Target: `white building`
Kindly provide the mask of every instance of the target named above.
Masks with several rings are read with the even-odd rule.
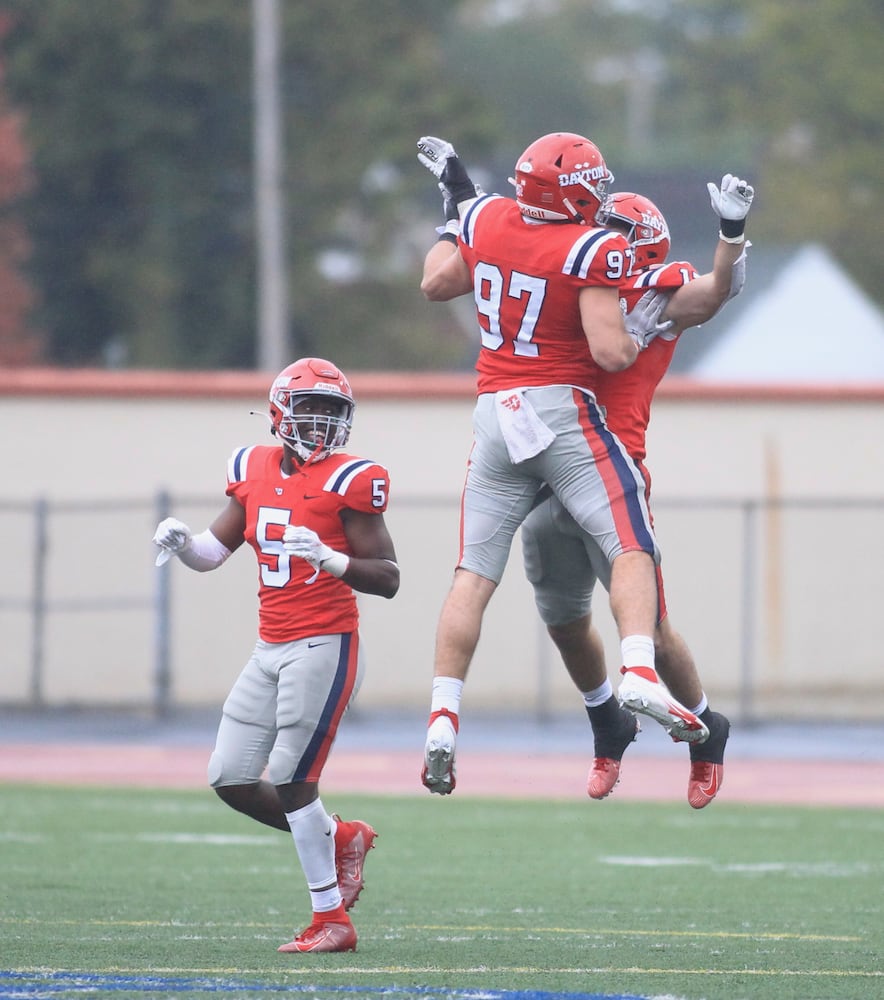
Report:
[[[753,249],[749,253],[747,285],[740,298],[725,307],[706,341],[703,328],[687,334],[676,353],[676,358],[691,339],[688,363],[679,373],[712,382],[787,383],[880,383],[884,378],[884,317],[874,302],[848,277],[826,250],[816,244],[802,247],[771,275],[757,272],[757,261],[753,261]],[[757,276],[764,284],[756,295],[752,290]]]

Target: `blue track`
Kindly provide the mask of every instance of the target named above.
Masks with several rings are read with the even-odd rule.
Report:
[[[76,997],[80,998],[105,994],[175,995],[193,992],[227,994],[237,993],[307,995],[313,1000],[321,1000],[352,996],[367,1000],[390,1000],[394,998],[418,997],[422,1000],[648,1000],[633,994],[599,994],[509,990],[463,989],[440,987],[347,986],[287,985],[217,978],[95,974],[58,971],[41,973],[0,970],[0,1000]]]

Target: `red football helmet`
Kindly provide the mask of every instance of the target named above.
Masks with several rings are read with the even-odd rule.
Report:
[[[272,433],[278,436],[292,448],[302,460],[316,461],[328,457],[334,449],[343,447],[349,438],[355,406],[351,388],[345,375],[331,362],[318,358],[302,358],[284,369],[274,380],[269,393]],[[310,400],[319,407],[314,411],[296,412],[296,408],[306,400]],[[321,412],[328,409],[330,401],[334,404],[335,413]]]
[[[572,133],[551,133],[534,141],[518,159],[515,169],[515,177],[509,180],[516,186],[516,200],[523,215],[530,218],[547,221],[566,221],[592,225],[614,178],[608,169],[600,151],[588,138]]]
[[[652,265],[664,263],[670,248],[670,236],[666,220],[653,202],[641,195],[629,192],[620,192],[609,195],[597,216],[597,224],[620,231],[626,229],[624,234],[634,250],[635,269],[644,269]]]

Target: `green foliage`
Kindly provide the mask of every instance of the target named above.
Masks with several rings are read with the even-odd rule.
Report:
[[[881,169],[881,150],[884,145],[884,79],[880,71],[880,41],[884,27],[884,10],[879,3],[857,3],[852,0],[819,0],[774,4],[753,0],[751,28],[744,43],[754,55],[753,72],[743,83],[739,98],[756,118],[756,128],[762,140],[758,177],[764,193],[766,211],[759,234],[790,242],[812,240],[824,243],[877,301],[884,303],[884,251],[876,230],[884,210],[884,176]]]
[[[756,0],[736,5],[730,0],[657,0],[652,4],[617,0],[588,4],[581,0],[557,0],[524,8],[512,19],[478,18],[477,10],[490,10],[493,4],[472,4],[470,30],[452,37],[447,59],[485,96],[496,95],[505,137],[503,170],[534,136],[558,129],[584,132],[599,144],[621,187],[632,173],[652,179],[648,194],[671,187],[671,177],[717,179],[726,169],[752,178],[759,192],[750,227],[758,243],[822,242],[879,303],[884,304],[884,251],[877,236],[878,221],[884,214],[884,183],[879,154],[884,142],[884,83],[877,54],[884,29],[884,8],[872,0]],[[700,239],[709,229],[699,185],[693,213],[668,218],[674,232]]]
[[[751,227],[758,241],[824,242],[878,302],[884,302],[884,255],[876,228],[882,209],[881,149],[884,84],[876,60],[884,19],[880,3],[851,0],[747,0],[657,0],[653,2],[563,0],[503,5],[486,0],[377,0],[332,0],[321,5],[281,2],[285,223],[292,355],[320,349],[346,367],[462,367],[471,363],[450,311],[424,302],[417,289],[420,266],[440,210],[438,194],[414,158],[415,139],[426,132],[451,137],[485,185],[505,193],[514,158],[536,136],[555,129],[582,131],[599,143],[622,188],[634,176],[648,179],[648,194],[691,186],[670,225],[688,240],[710,232],[701,182],[730,169],[750,177],[759,189]],[[253,204],[252,4],[234,0],[197,4],[155,0],[11,0],[4,6],[13,28],[3,40],[4,98],[23,113],[36,183],[19,219],[34,245],[31,274],[43,308],[33,324],[47,332],[47,360],[64,364],[116,364],[181,368],[252,366],[255,362],[256,246]]]
[[[104,994],[119,976],[126,993],[143,981],[143,993],[174,994],[179,981],[189,995],[261,996],[261,986],[322,997],[356,989],[362,996],[435,987],[433,995],[464,997],[465,990],[511,990],[598,994],[668,995],[694,1000],[770,997],[787,1000],[864,1000],[880,991],[881,816],[873,810],[755,807],[718,802],[699,815],[682,804],[489,800],[428,797],[334,797],[326,806],[371,822],[381,834],[366,863],[366,889],[352,915],[360,937],[356,955],[280,956],[275,948],[309,919],[309,904],[291,838],[230,811],[210,793],[4,786],[0,790],[2,986],[12,972],[49,976],[55,970],[98,979]]]
[[[42,289],[51,360],[67,364],[105,362],[158,367],[240,367],[254,364],[255,266],[252,171],[252,6],[234,0],[202,5],[136,0],[106,0],[82,5],[56,0],[35,4],[20,0],[11,4],[16,26],[8,43],[8,88],[26,110],[38,184],[26,213],[35,244],[34,272]],[[330,297],[321,266],[323,252],[342,242],[362,275],[384,257],[412,216],[389,190],[371,188],[372,176],[392,177],[398,187],[404,163],[419,186],[413,144],[432,119],[453,128],[470,119],[468,134],[483,126],[456,84],[450,86],[435,55],[434,33],[443,14],[437,4],[379,0],[367,18],[364,4],[339,0],[324,5],[321,18],[309,4],[283,4],[287,238],[291,271],[292,327],[323,344],[323,331],[334,327],[338,343],[354,336],[344,326],[356,305],[341,316],[323,305]],[[388,262],[368,278],[380,289],[362,303],[360,328],[378,366],[397,355],[397,344],[386,343],[390,312],[407,319],[415,342],[425,306],[417,291],[416,258],[408,258],[408,285]],[[362,289],[352,285],[341,297],[353,301]],[[345,368],[355,355],[348,351],[337,358]]]
[[[241,330],[251,315],[250,296],[253,249],[250,227],[249,49],[247,11],[235,1],[198,6],[125,0],[72,5],[61,0],[16,4],[19,19],[11,42],[9,84],[27,110],[38,182],[29,213],[53,359],[65,363],[93,363],[116,347],[137,364],[196,362],[195,345],[205,345],[201,355],[206,364],[249,360],[248,352],[232,359],[224,330],[231,322]]]

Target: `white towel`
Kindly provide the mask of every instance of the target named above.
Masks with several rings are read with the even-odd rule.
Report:
[[[555,439],[555,435],[540,418],[529,401],[521,390],[508,390],[496,392],[496,405],[499,426],[511,460],[515,465],[540,453]]]

